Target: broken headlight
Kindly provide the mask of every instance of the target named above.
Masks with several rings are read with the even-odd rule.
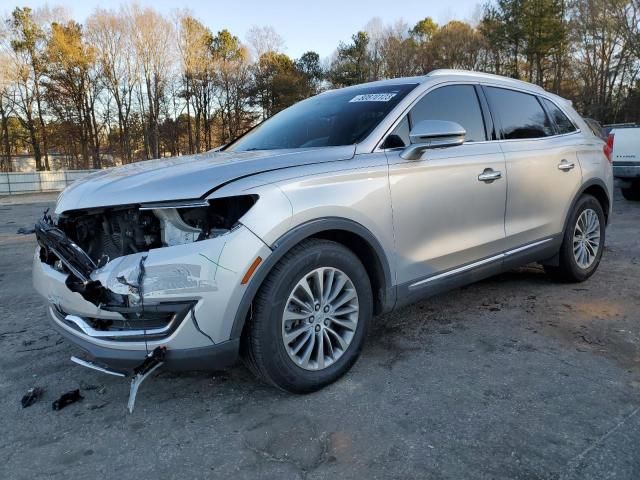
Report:
[[[190,201],[153,203],[138,205],[128,205],[73,211],[60,216],[57,226],[91,258],[97,265],[101,266],[118,257],[168,246],[179,245],[212,238],[222,235],[230,231],[244,214],[254,205],[258,198],[255,194],[214,199],[207,201],[198,199]],[[45,262],[54,265],[55,259],[43,258]]]
[[[179,204],[175,203],[164,205],[146,206],[142,208],[151,210],[160,221],[161,237],[162,244],[166,246],[173,246],[213,238],[228,233],[237,223],[240,218],[255,204],[257,197],[253,195],[238,196],[215,199],[205,202],[195,202]]]

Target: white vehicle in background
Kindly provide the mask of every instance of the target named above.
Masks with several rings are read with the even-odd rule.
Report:
[[[615,125],[611,130],[607,142],[608,146],[612,149],[612,160],[614,176],[619,180],[623,196],[628,200],[640,200],[640,125]]]

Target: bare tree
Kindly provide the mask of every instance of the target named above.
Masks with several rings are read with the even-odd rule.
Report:
[[[385,76],[384,67],[384,44],[390,33],[390,29],[386,27],[380,17],[374,17],[365,24],[363,31],[366,33],[367,41],[368,70],[369,80],[377,80],[381,79]]]
[[[133,47],[139,61],[147,100],[147,110],[149,154],[153,158],[160,158],[160,141],[159,128],[161,104],[163,100],[168,79],[172,71],[174,56],[175,37],[172,23],[150,7],[144,8],[134,5],[130,10],[130,22],[128,26],[133,35]]]
[[[13,105],[15,101],[14,94],[14,85],[15,79],[14,66],[8,53],[0,52],[0,136],[2,148],[2,153],[0,156],[0,171],[11,171],[11,143],[9,129],[9,118],[13,112]]]
[[[220,123],[222,128],[220,139],[224,144],[238,136],[250,126],[253,120],[249,110],[249,99],[247,94],[251,79],[251,73],[248,50],[240,41],[227,30],[221,30],[213,40],[214,77],[215,93],[219,105]]]
[[[580,78],[583,84],[581,100],[589,115],[598,118],[614,117],[618,102],[616,96],[620,91],[620,86],[628,81],[630,76],[636,76],[638,71],[634,69],[634,61],[624,28],[615,17],[621,6],[627,4],[626,0],[576,0],[572,3],[571,12],[574,40],[576,47],[575,59]]]
[[[202,148],[201,139],[202,128],[204,123],[205,144],[209,149],[209,124],[211,80],[211,71],[213,63],[211,46],[213,39],[211,31],[186,12],[179,17],[178,43],[181,61],[182,74],[184,85],[184,95],[187,112],[187,125],[189,145],[189,153],[200,152]],[[195,120],[195,143],[193,139],[191,124],[191,109],[193,105]]]
[[[631,0],[622,4],[621,3],[617,16],[619,22],[622,26],[625,35],[630,49],[632,50],[636,60],[640,60],[640,0]]]
[[[399,21],[385,29],[381,42],[381,55],[384,62],[384,70],[386,78],[393,78],[413,75],[417,73],[417,63],[416,59],[418,51],[416,42],[414,38],[410,36],[410,32],[409,25],[403,21]]]
[[[41,170],[49,170],[47,133],[43,112],[44,104],[41,92],[41,84],[44,73],[44,65],[42,59],[46,36],[44,29],[34,18],[33,12],[29,7],[15,9],[9,22],[11,37],[10,44],[15,54],[18,75],[19,95],[23,115],[21,118],[29,132],[36,163],[36,169]],[[44,151],[44,166],[42,162],[42,155]],[[39,142],[42,141],[42,149]]]
[[[276,31],[272,26],[253,26],[248,32],[246,36],[247,43],[249,47],[249,51],[252,56],[253,60],[258,60],[265,54],[270,52],[279,53],[283,53],[284,47],[284,40]]]
[[[131,137],[131,117],[134,106],[134,90],[140,80],[137,56],[133,54],[133,43],[127,20],[126,13],[121,9],[119,13],[98,9],[87,21],[87,39],[94,49],[99,68],[100,77],[110,95],[116,104],[118,128],[118,140],[120,153],[123,163],[130,163],[133,159],[133,147]]]

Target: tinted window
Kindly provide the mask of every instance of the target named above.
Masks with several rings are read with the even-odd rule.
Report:
[[[541,97],[541,100],[545,106],[551,117],[555,123],[559,134],[564,134],[576,131],[575,127],[569,119],[554,103],[547,99]]]
[[[294,105],[272,117],[244,136],[232,143],[226,150],[235,151],[264,150],[330,146],[351,145],[364,139],[416,84],[407,85],[391,85],[338,90],[319,95]]]
[[[409,114],[412,126],[423,120],[443,120],[456,122],[466,129],[465,141],[481,141],[486,140],[483,118],[477,96],[474,87],[470,85],[457,85],[438,88],[428,94],[416,104]]]
[[[405,147],[410,144],[410,127],[408,119],[406,115],[389,135],[386,139],[384,143],[383,148],[394,148]]]
[[[487,87],[486,89],[492,109],[498,116],[502,125],[504,139],[516,139],[539,138],[553,135],[553,130],[549,119],[535,96],[511,90],[491,87]]]

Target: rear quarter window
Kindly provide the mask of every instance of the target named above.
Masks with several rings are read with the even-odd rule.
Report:
[[[565,134],[575,132],[576,128],[571,121],[554,103],[549,100],[545,98],[541,98],[542,102],[549,113],[555,124],[558,132],[558,134]]]

